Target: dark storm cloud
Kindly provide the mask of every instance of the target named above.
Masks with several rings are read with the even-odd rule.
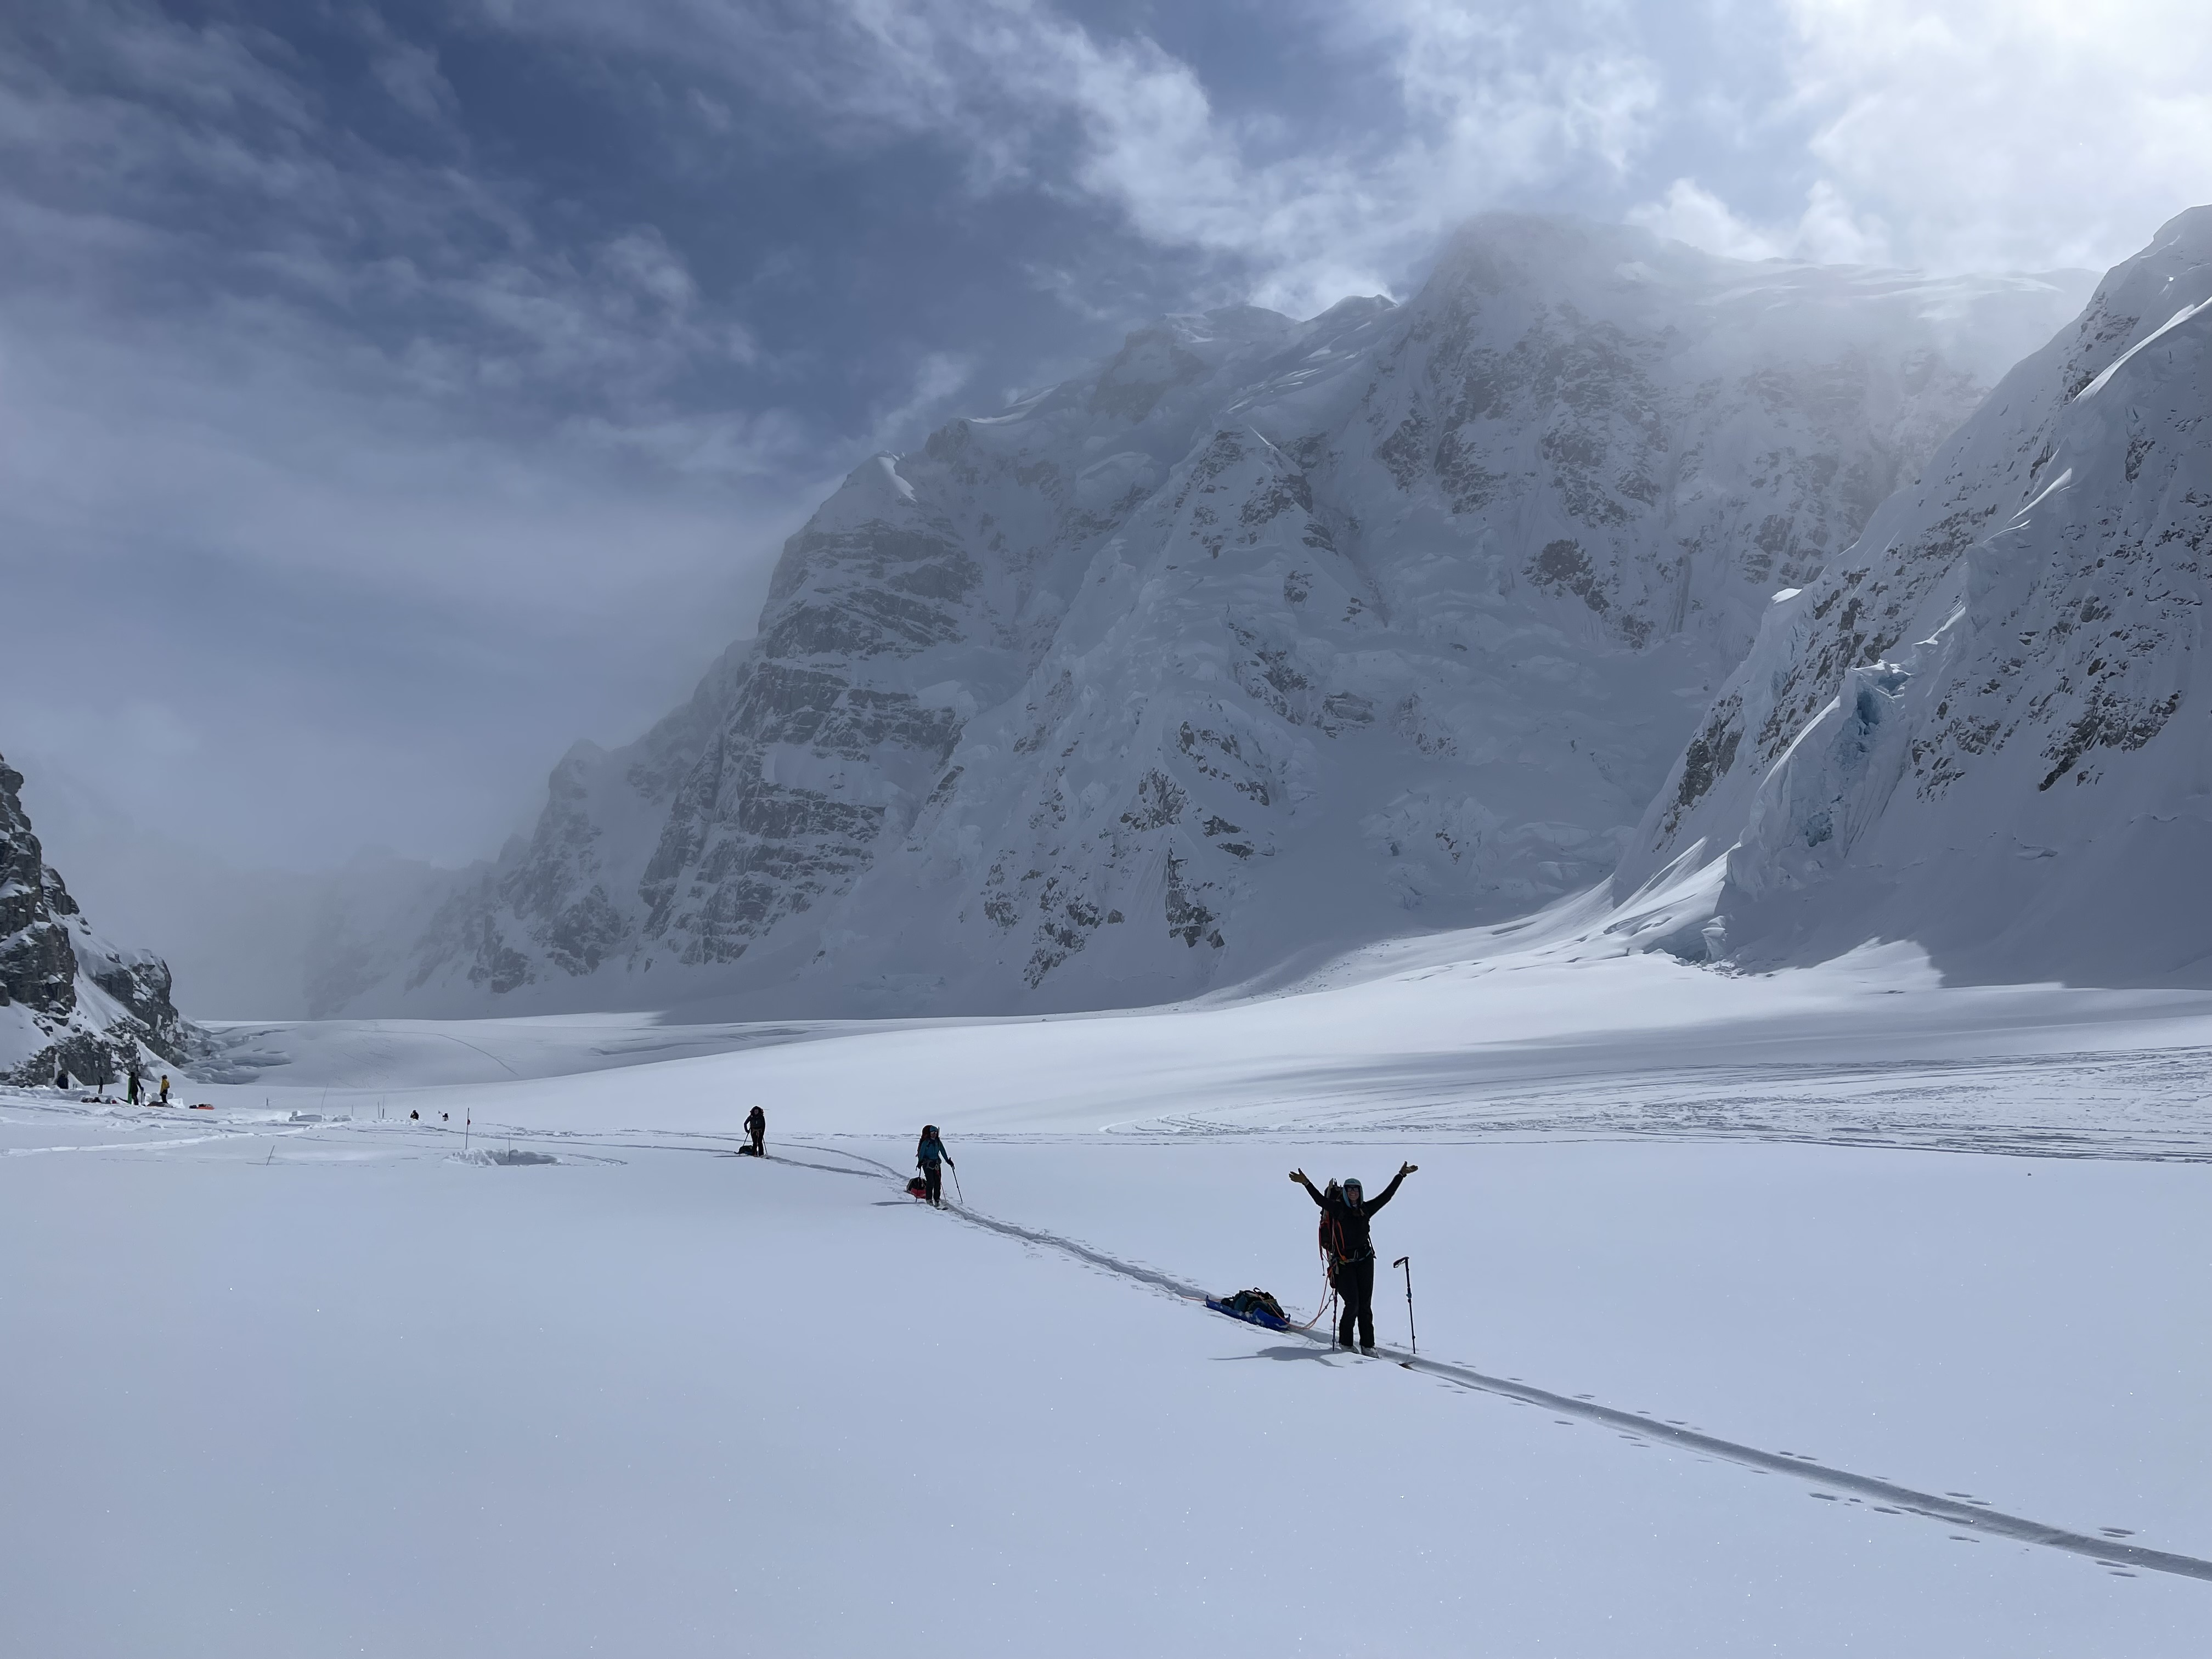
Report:
[[[982,304],[1042,336],[1066,311],[1018,275],[1014,303],[975,294],[962,269],[1012,209],[989,200],[924,207],[926,164],[793,140],[788,118],[568,43],[389,13],[288,9],[258,16],[105,6],[18,21],[0,58],[0,228],[12,255],[0,272],[0,523],[21,629],[3,669],[9,739],[126,799],[163,801],[213,842],[248,858],[338,858],[366,839],[455,858],[494,844],[571,738],[624,736],[674,700],[711,654],[746,628],[775,543],[837,475],[875,442],[904,441],[988,358],[942,348],[975,331],[960,309]]]
[[[631,736],[750,622],[777,544],[832,481],[872,447],[911,443],[935,418],[1065,374],[1150,313],[1244,299],[1309,312],[1350,292],[1403,291],[1451,222],[1491,204],[1557,207],[1638,221],[1729,252],[2029,267],[2113,259],[2212,183],[2212,61],[2191,6],[2126,0],[2088,22],[2051,1],[1765,0],[1637,7],[1597,0],[1051,5],[1041,0],[482,0],[473,4],[267,4],[13,8],[0,25],[0,534],[9,650],[0,655],[0,747],[240,860],[332,863],[366,841],[453,860],[491,849],[571,738]],[[2094,111],[2053,143],[2051,110]]]

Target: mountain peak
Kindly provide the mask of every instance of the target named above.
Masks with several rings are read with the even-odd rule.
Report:
[[[392,964],[343,999],[355,1010],[526,1011],[713,998],[764,1014],[1041,1010],[1165,1000],[1237,981],[1304,950],[1521,913],[1603,877],[1710,694],[1747,651],[1776,587],[1811,582],[1981,395],[1984,384],[1912,306],[1870,299],[1863,273],[1792,271],[1715,258],[1624,227],[1496,214],[1466,226],[1413,301],[1351,300],[1303,323],[1253,307],[1173,315],[1135,329],[1098,368],[994,416],[950,421],[917,453],[864,461],[785,548],[755,640],[641,744],[563,771],[527,848],[458,884],[416,936],[356,958]],[[2048,335],[2063,303],[2047,291],[1991,325],[2025,345]]]

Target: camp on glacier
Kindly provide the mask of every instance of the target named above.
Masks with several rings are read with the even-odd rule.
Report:
[[[1125,39],[1051,3],[473,7],[437,28],[403,12],[118,4],[0,30],[0,529],[6,606],[0,705],[0,1650],[43,1656],[1048,1655],[2194,1656],[2212,1603],[2212,689],[2195,673],[2212,585],[2212,208],[2110,170],[2093,213],[2067,167],[2122,152],[2148,178],[2206,100],[2019,90],[2002,29],[1913,28],[1916,74],[2003,81],[1929,130],[1899,100],[1786,88],[1701,106],[1737,154],[1789,151],[1734,205],[1636,138],[1674,74],[1546,45],[1577,9],[1369,8],[1343,17],[1170,11]],[[2031,202],[1879,211],[1844,165],[1876,117],[1938,170],[2013,158],[1999,117],[2059,105]],[[1467,126],[1565,101],[1414,189],[1344,88],[1385,82]],[[75,576],[161,534],[163,650],[115,646],[124,580]],[[1324,167],[1240,87],[1273,74],[1374,151]],[[223,823],[298,815],[323,861],[194,842],[211,802]],[[1613,182],[1589,195],[1507,178],[1564,143]],[[41,420],[28,392],[105,362],[120,389]],[[69,305],[21,294],[52,266],[101,327],[44,356]],[[1233,76],[1188,71],[1176,29],[1227,39]],[[216,735],[222,695],[298,707]],[[378,830],[498,806],[396,852]],[[2125,40],[2145,87],[2186,41]],[[1790,8],[1802,53],[1835,17]]]

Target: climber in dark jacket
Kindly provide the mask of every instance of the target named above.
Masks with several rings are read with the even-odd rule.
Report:
[[[749,1152],[757,1158],[764,1157],[764,1142],[766,1121],[764,1111],[758,1104],[752,1107],[744,1121],[744,1127],[750,1139]]]
[[[1289,1177],[1302,1185],[1322,1211],[1332,1265],[1332,1281],[1340,1294],[1342,1310],[1336,1337],[1337,1346],[1346,1349],[1354,1346],[1355,1326],[1360,1349],[1371,1355],[1375,1344],[1372,1299],[1376,1259],[1370,1231],[1370,1218],[1394,1197],[1406,1176],[1418,1169],[1407,1162],[1384,1190],[1372,1200],[1364,1200],[1362,1184],[1357,1178],[1347,1179],[1334,1196],[1316,1189],[1303,1170],[1293,1170]]]
[[[936,1126],[926,1124],[918,1144],[916,1160],[923,1176],[927,1201],[941,1207],[942,1169],[948,1165],[957,1168],[946,1152]]]

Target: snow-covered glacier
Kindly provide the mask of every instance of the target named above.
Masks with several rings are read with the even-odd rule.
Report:
[[[1714,258],[1628,228],[1492,215],[1466,228],[1410,302],[1352,299],[1304,323],[1250,307],[1169,318],[1136,331],[1097,371],[862,465],[786,548],[753,641],[732,647],[687,705],[624,750],[579,746],[556,768],[535,834],[387,923],[334,920],[313,973],[320,1012],[461,1013],[674,1005],[709,996],[762,1014],[1020,1012],[1161,1002],[1245,981],[1367,939],[1516,915],[1605,878],[1714,694],[1753,646],[1776,589],[1812,585],[2013,363],[2075,313],[2087,278],[1956,278]]]
[[[1615,878],[1623,897],[1676,866],[1726,858],[1711,946],[1743,965],[1819,960],[1872,939],[1911,939],[1947,973],[1974,980],[2060,979],[2103,985],[2212,983],[2212,687],[2197,678],[2212,551],[2212,208],[2196,208],[2168,222],[2142,252],[2112,270],[2077,321],[2010,373],[1911,487],[1886,501],[1852,549],[1815,580],[1771,605],[1755,645],[1678,760]]]

